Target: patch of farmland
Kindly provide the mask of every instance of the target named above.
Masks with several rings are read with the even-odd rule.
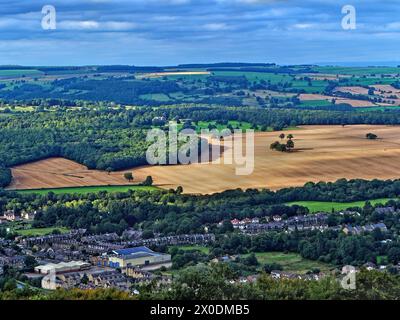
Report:
[[[94,170],[90,170],[86,167],[68,159],[60,158],[51,158],[13,167],[12,172],[13,178],[12,182],[7,189],[12,190],[35,189],[58,188],[73,187],[96,186],[121,185],[125,185],[132,184],[123,177],[123,172],[113,172],[109,174],[104,171]]]
[[[238,188],[268,188],[274,190],[295,186],[301,186],[310,181],[316,182],[323,181],[335,181],[341,178],[383,179],[400,178],[400,126],[386,126],[357,125],[353,126],[304,126],[299,129],[282,131],[286,134],[293,133],[296,151],[285,153],[270,150],[270,144],[281,139],[277,138],[281,132],[260,132],[255,135],[255,145],[254,172],[247,176],[239,176],[235,174],[235,166],[228,164],[206,163],[181,166],[147,166],[135,169],[134,175],[144,177],[150,174],[158,186],[168,189],[182,186],[185,193],[208,194]],[[365,135],[370,132],[376,133],[380,139],[374,140],[366,140]]]
[[[184,71],[180,72],[169,72],[149,73],[135,75],[137,79],[152,78],[159,78],[169,76],[187,76],[210,75],[211,73],[207,71]]]
[[[332,96],[330,96],[319,94],[300,94],[298,98],[302,101],[325,100],[331,101],[335,99],[337,104],[341,103],[345,103],[350,105],[353,107],[368,107],[375,106],[377,105],[370,101],[351,99],[350,99]]]
[[[334,90],[337,91],[347,93],[349,93],[357,95],[368,95],[369,90],[366,88],[358,86],[344,86],[342,87],[338,87]]]

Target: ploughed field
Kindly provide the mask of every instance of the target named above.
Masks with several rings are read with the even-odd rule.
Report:
[[[13,180],[7,189],[16,189],[14,190],[29,189],[60,188],[69,187],[101,186],[116,185],[124,185],[129,183],[123,176],[122,172],[113,172],[109,174],[107,172],[95,170],[88,170],[87,167],[70,160],[62,158],[51,158],[47,159],[14,167],[12,169]]]
[[[340,178],[387,179],[400,178],[400,126],[386,126],[357,125],[353,126],[306,126],[284,132],[294,134],[295,150],[284,153],[270,150],[270,144],[281,139],[278,136],[283,132],[272,132],[255,133],[255,169],[251,175],[244,176],[236,175],[234,165],[210,163],[170,166],[148,166],[110,173],[88,169],[80,164],[61,158],[54,158],[14,167],[12,170],[14,179],[8,189],[31,189],[94,186],[122,185],[131,184],[123,178],[123,172],[132,171],[135,178],[134,184],[142,181],[151,174],[155,185],[167,189],[182,186],[185,193],[208,194],[236,188],[268,188],[274,190],[294,186],[303,186],[306,182],[335,181]],[[370,132],[378,135],[378,140],[366,140],[365,135]],[[227,149],[222,157],[228,154]]]
[[[296,130],[284,131],[285,134],[293,133],[295,145],[295,151],[284,153],[270,150],[270,144],[280,140],[278,136],[282,132],[256,133],[255,144],[255,168],[253,174],[246,176],[235,175],[235,169],[234,165],[214,164],[196,164],[184,166],[154,167],[144,167],[135,170],[135,174],[141,176],[152,175],[155,183],[163,188],[174,188],[181,185],[186,193],[199,193],[203,194],[219,192],[229,189],[240,188],[267,188],[275,190],[287,187],[301,186],[310,181],[316,182],[323,181],[335,181],[341,178],[385,179],[400,178],[400,126],[384,126],[358,125],[354,126],[305,126]],[[380,139],[374,140],[366,140],[365,135],[370,132],[377,134]]]

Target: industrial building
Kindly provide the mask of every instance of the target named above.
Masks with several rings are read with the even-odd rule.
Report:
[[[125,268],[128,266],[144,267],[147,266],[158,266],[160,267],[164,265],[169,267],[171,264],[171,255],[167,254],[159,253],[155,252],[150,249],[146,247],[142,246],[143,247],[137,247],[125,249],[117,250],[113,251],[113,255],[109,256],[109,266],[115,268]]]
[[[90,268],[91,264],[86,262],[80,261],[72,261],[70,262],[62,262],[57,264],[51,263],[48,264],[35,267],[35,272],[38,273],[47,275],[48,274],[53,271],[57,274],[64,273],[75,272],[85,270]]]

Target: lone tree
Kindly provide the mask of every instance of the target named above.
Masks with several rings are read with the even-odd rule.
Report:
[[[182,186],[178,186],[176,190],[176,194],[178,194],[179,195],[183,193],[183,187]]]
[[[287,146],[286,144],[282,144],[277,141],[275,142],[270,145],[270,149],[273,150],[274,150],[278,151],[283,152],[287,151]]]
[[[292,141],[291,139],[287,141],[286,148],[289,150],[287,151],[291,151],[294,147],[295,146],[293,140]]]
[[[295,137],[291,134],[290,134],[286,136],[288,137],[287,138],[290,140],[291,140]]]
[[[147,176],[145,180],[142,184],[144,185],[142,186],[152,186],[153,184],[153,180],[151,176]]]
[[[124,174],[124,178],[130,182],[134,180],[134,178],[132,172],[127,172],[125,173]]]
[[[285,134],[283,133],[281,133],[279,137],[282,141],[285,137]]]
[[[270,145],[270,149],[272,150],[276,150],[277,147],[280,143],[277,141],[276,141]]]
[[[378,138],[378,136],[372,133],[368,133],[367,135],[366,133],[366,138],[372,140],[374,140]]]

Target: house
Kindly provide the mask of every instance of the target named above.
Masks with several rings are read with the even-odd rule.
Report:
[[[9,210],[5,212],[4,212],[3,216],[5,220],[10,221],[17,221],[21,220],[21,217],[15,214],[14,210]]]
[[[113,251],[113,255],[109,256],[109,266],[115,268],[124,268],[129,265],[134,266],[139,266],[143,267],[147,266],[151,266],[155,268],[160,268],[163,266],[171,266],[171,255],[167,254],[159,253],[155,252],[150,249],[146,247],[142,246],[143,247],[136,247],[124,249],[116,250]]]
[[[4,257],[6,256],[0,256],[0,266],[4,266],[7,265],[14,268],[19,269],[21,269],[25,267],[25,256],[19,255],[12,255],[14,256],[10,256]]]
[[[34,219],[37,212],[36,211],[32,212],[25,212],[25,211],[21,213],[21,218],[25,220],[32,220]]]
[[[343,216],[345,215],[350,216],[360,216],[360,213],[355,211],[354,211],[345,210],[338,213]]]
[[[122,274],[118,272],[114,271],[105,271],[107,272],[102,272],[95,274],[90,274],[88,277],[89,281],[93,283],[95,287],[100,288],[115,288],[124,291],[129,291],[130,284],[126,277]]]
[[[271,277],[275,279],[291,279],[310,280],[314,280],[318,281],[319,280],[325,276],[325,274],[317,274],[313,273],[309,274],[303,274],[291,272],[283,271],[272,271],[271,273]]]
[[[128,277],[133,279],[138,282],[149,281],[155,278],[155,276],[151,273],[147,271],[141,270],[141,269],[134,266],[128,265],[127,267],[122,269],[122,274],[124,274]]]
[[[158,117],[154,117],[152,120],[153,125],[162,125],[166,124],[167,119],[163,116],[160,117],[159,115]]]
[[[134,229],[128,229],[123,232],[122,237],[124,239],[133,240],[137,240],[142,238],[142,231],[132,230]]]
[[[393,213],[395,212],[395,208],[393,207],[382,207],[380,208],[375,208],[375,212],[378,214],[388,214]]]
[[[354,226],[347,225],[343,228],[343,232],[346,234],[356,234],[354,235],[360,234],[364,232],[372,232],[375,230],[379,230],[382,232],[386,232],[388,231],[386,225],[383,223],[379,223],[375,224],[371,224],[363,226]]]
[[[363,267],[367,269],[369,271],[377,269],[377,267],[374,263],[370,262],[368,262],[364,264]]]
[[[49,274],[44,277],[41,282],[42,288],[50,290],[55,290],[59,288],[69,289],[76,288],[86,289],[107,288],[115,288],[119,290],[128,291],[130,290],[130,281],[122,274],[115,271],[101,271],[93,270],[95,271],[87,270],[89,271],[72,272],[60,274]]]
[[[278,215],[274,215],[273,218],[274,221],[276,222],[280,222],[282,219],[282,217]]]
[[[256,224],[258,224],[260,221],[260,219],[258,218],[252,218],[251,223]]]

